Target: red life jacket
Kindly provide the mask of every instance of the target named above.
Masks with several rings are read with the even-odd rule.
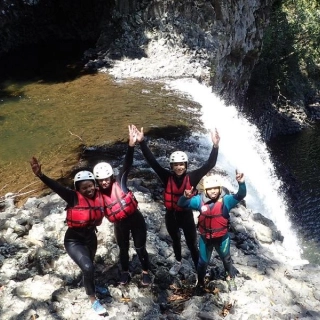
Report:
[[[127,217],[135,212],[138,206],[138,203],[134,196],[132,192],[124,193],[118,183],[115,181],[112,185],[111,195],[109,196],[103,194],[104,203],[105,209],[105,216],[109,221],[113,223],[121,220]]]
[[[68,227],[74,228],[78,228],[92,226],[97,226],[101,225],[104,216],[103,199],[101,193],[96,189],[96,194],[94,199],[90,199],[82,195],[77,191],[76,191],[78,199],[78,204],[73,207],[67,208],[67,215],[66,219]]]
[[[166,209],[171,210],[182,211],[186,209],[177,206],[178,199],[183,195],[185,190],[190,190],[192,186],[191,187],[189,177],[190,176],[186,175],[180,187],[181,188],[178,188],[174,180],[173,176],[170,176],[167,183],[166,188],[164,192],[164,204],[166,208]]]
[[[200,234],[207,239],[217,238],[224,236],[228,232],[229,220],[222,216],[222,212],[223,202],[220,198],[216,203],[212,204],[204,204],[201,208],[200,214],[198,220],[198,226]]]

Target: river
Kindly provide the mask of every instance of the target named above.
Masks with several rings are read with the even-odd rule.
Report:
[[[304,251],[303,256],[310,261],[320,265],[320,235],[319,231],[320,227],[320,186],[319,182],[320,170],[320,123],[318,122],[311,128],[295,134],[279,137],[272,140],[269,144],[272,155],[281,166],[280,172],[284,172],[283,179],[289,183],[288,198],[288,205],[290,218],[293,223]]]
[[[23,48],[0,61],[0,135],[1,139],[0,160],[0,173],[1,179],[0,196],[4,196],[7,192],[22,194],[18,199],[23,201],[26,196],[37,194],[39,186],[30,171],[29,160],[33,155],[40,159],[44,172],[55,178],[68,177],[72,167],[76,166],[84,146],[93,146],[110,145],[127,141],[127,126],[132,123],[145,127],[146,133],[151,129],[162,128],[162,135],[169,135],[173,138],[197,126],[197,121],[192,120],[200,111],[200,106],[165,89],[163,84],[134,80],[115,83],[111,77],[105,74],[84,72],[80,54],[84,48],[76,44],[60,44],[45,47],[35,46]],[[187,107],[185,111],[181,110],[180,105]],[[179,127],[181,131],[169,129]]]
[[[24,51],[24,60],[19,52],[1,63],[0,100],[0,133],[2,145],[0,152],[1,196],[8,192],[28,192],[25,197],[39,194],[39,186],[34,186],[35,180],[30,171],[28,161],[33,154],[39,157],[43,165],[43,171],[54,178],[66,177],[78,162],[83,146],[113,145],[115,143],[125,143],[127,138],[127,125],[131,123],[145,127],[146,134],[157,131],[157,136],[169,140],[191,135],[188,139],[200,147],[189,151],[190,158],[205,159],[210,145],[207,130],[217,128],[221,136],[221,143],[217,167],[224,174],[224,183],[231,190],[235,189],[234,172],[237,167],[245,173],[248,188],[247,205],[254,212],[260,212],[274,221],[285,237],[285,244],[295,257],[301,254],[305,258],[320,265],[319,254],[318,212],[320,199],[317,178],[320,168],[318,155],[320,126],[302,133],[285,137],[278,137],[267,146],[262,140],[258,129],[247,120],[232,106],[228,107],[205,86],[191,79],[169,80],[164,83],[132,80],[115,83],[107,74],[88,73],[84,71],[76,53],[73,48],[64,47],[63,53],[56,48],[29,48]],[[283,193],[283,178],[274,161],[275,157],[279,163],[285,163],[300,188],[299,196],[292,200]]]

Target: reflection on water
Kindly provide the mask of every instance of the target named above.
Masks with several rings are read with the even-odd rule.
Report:
[[[28,70],[29,74],[20,75],[14,67],[11,74],[8,67],[1,66],[5,72],[0,73],[2,77],[0,85],[0,135],[1,139],[0,162],[1,185],[0,190],[0,197],[8,192],[18,192],[35,180],[31,172],[28,161],[32,155],[38,156],[43,164],[43,171],[49,175],[56,178],[65,175],[78,161],[80,146],[84,145],[89,146],[111,144],[117,141],[127,142],[127,126],[132,123],[144,127],[146,132],[151,128],[181,127],[190,128],[198,124],[194,121],[193,112],[196,116],[199,110],[198,105],[180,97],[166,89],[159,83],[136,81],[117,83],[105,74],[87,74],[79,67],[79,63],[72,63],[72,61],[50,57],[54,60],[52,72],[50,77],[50,62],[32,61],[46,65],[42,68],[37,65],[35,73]],[[189,110],[184,112],[180,105],[186,106]],[[56,68],[61,68],[58,73]],[[39,71],[44,70],[44,75]],[[170,134],[175,135],[171,130]]]
[[[290,200],[289,204],[291,209],[290,216],[294,223],[304,250],[304,257],[310,261],[320,265],[320,232],[319,234],[320,224],[319,214],[320,208],[320,186],[319,182],[320,170],[320,122],[312,129],[308,129],[296,134],[280,137],[271,142],[270,145],[273,155],[284,168],[289,171],[291,177],[289,190]]]

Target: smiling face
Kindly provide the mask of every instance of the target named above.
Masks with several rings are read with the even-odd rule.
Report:
[[[104,179],[98,179],[97,182],[99,186],[103,189],[107,189],[111,186],[112,180],[112,176]]]
[[[206,193],[207,197],[213,200],[217,200],[219,198],[220,194],[220,187],[212,187],[214,188],[210,188],[206,189]]]
[[[95,186],[94,181],[90,180],[86,180],[82,181],[79,181],[77,187],[78,185],[78,190],[81,194],[82,195],[86,197],[91,199],[94,198],[95,192]]]
[[[176,163],[171,163],[171,168],[176,175],[179,176],[180,176],[186,172],[186,163],[184,162],[174,162]]]

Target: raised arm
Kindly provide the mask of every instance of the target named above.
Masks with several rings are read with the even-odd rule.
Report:
[[[213,145],[211,152],[207,161],[199,168],[191,172],[189,172],[190,180],[191,185],[194,186],[198,185],[198,184],[202,178],[204,176],[216,165],[218,154],[220,139],[219,133],[218,132],[216,128],[213,132],[211,129],[210,134]]]
[[[137,137],[134,129],[132,125],[130,126],[131,125],[128,126],[129,132],[129,138],[128,147],[124,160],[122,168],[120,170],[118,177],[118,181],[120,184],[121,188],[124,192],[128,192],[127,183],[127,178],[133,163],[134,147],[137,140]]]
[[[39,163],[38,159],[33,156],[30,161],[31,168],[36,177],[41,177],[43,174],[41,170],[42,165]]]
[[[236,169],[236,180],[238,181],[239,187],[238,192],[234,195],[226,195],[224,198],[224,204],[228,211],[228,212],[233,208],[242,200],[245,198],[247,192],[246,187],[244,176],[244,174],[243,173],[239,173]]]
[[[237,194],[235,196],[239,202],[245,198],[247,192],[246,187],[244,175],[243,173],[238,172],[238,170],[236,170],[236,179],[239,185],[239,188]]]
[[[134,126],[133,125],[136,135],[137,142],[139,142],[141,150],[146,160],[150,166],[155,172],[163,183],[165,185],[170,174],[170,171],[164,168],[159,164],[149,148],[148,147],[144,139],[143,127],[140,131]]]
[[[195,210],[200,210],[201,206],[201,195],[192,196],[192,190],[185,190],[184,195],[180,197],[177,203],[178,206],[183,208],[187,208]]]
[[[128,172],[130,170],[133,163],[133,156],[135,144],[137,140],[135,132],[132,126],[129,125],[128,127],[129,131],[128,139],[129,139],[128,143],[128,147],[126,155],[124,161],[123,166],[123,170],[124,172]]]
[[[218,148],[219,146],[220,141],[220,137],[218,132],[216,128],[214,129],[216,130],[210,130],[211,139],[213,144],[214,149],[215,148]]]
[[[57,193],[62,199],[66,201],[69,206],[74,206],[77,198],[76,196],[76,192],[62,185],[56,181],[48,177],[42,173],[41,167],[42,167],[37,158],[33,157],[32,157],[30,161],[31,168],[34,174],[46,185],[53,191]]]

